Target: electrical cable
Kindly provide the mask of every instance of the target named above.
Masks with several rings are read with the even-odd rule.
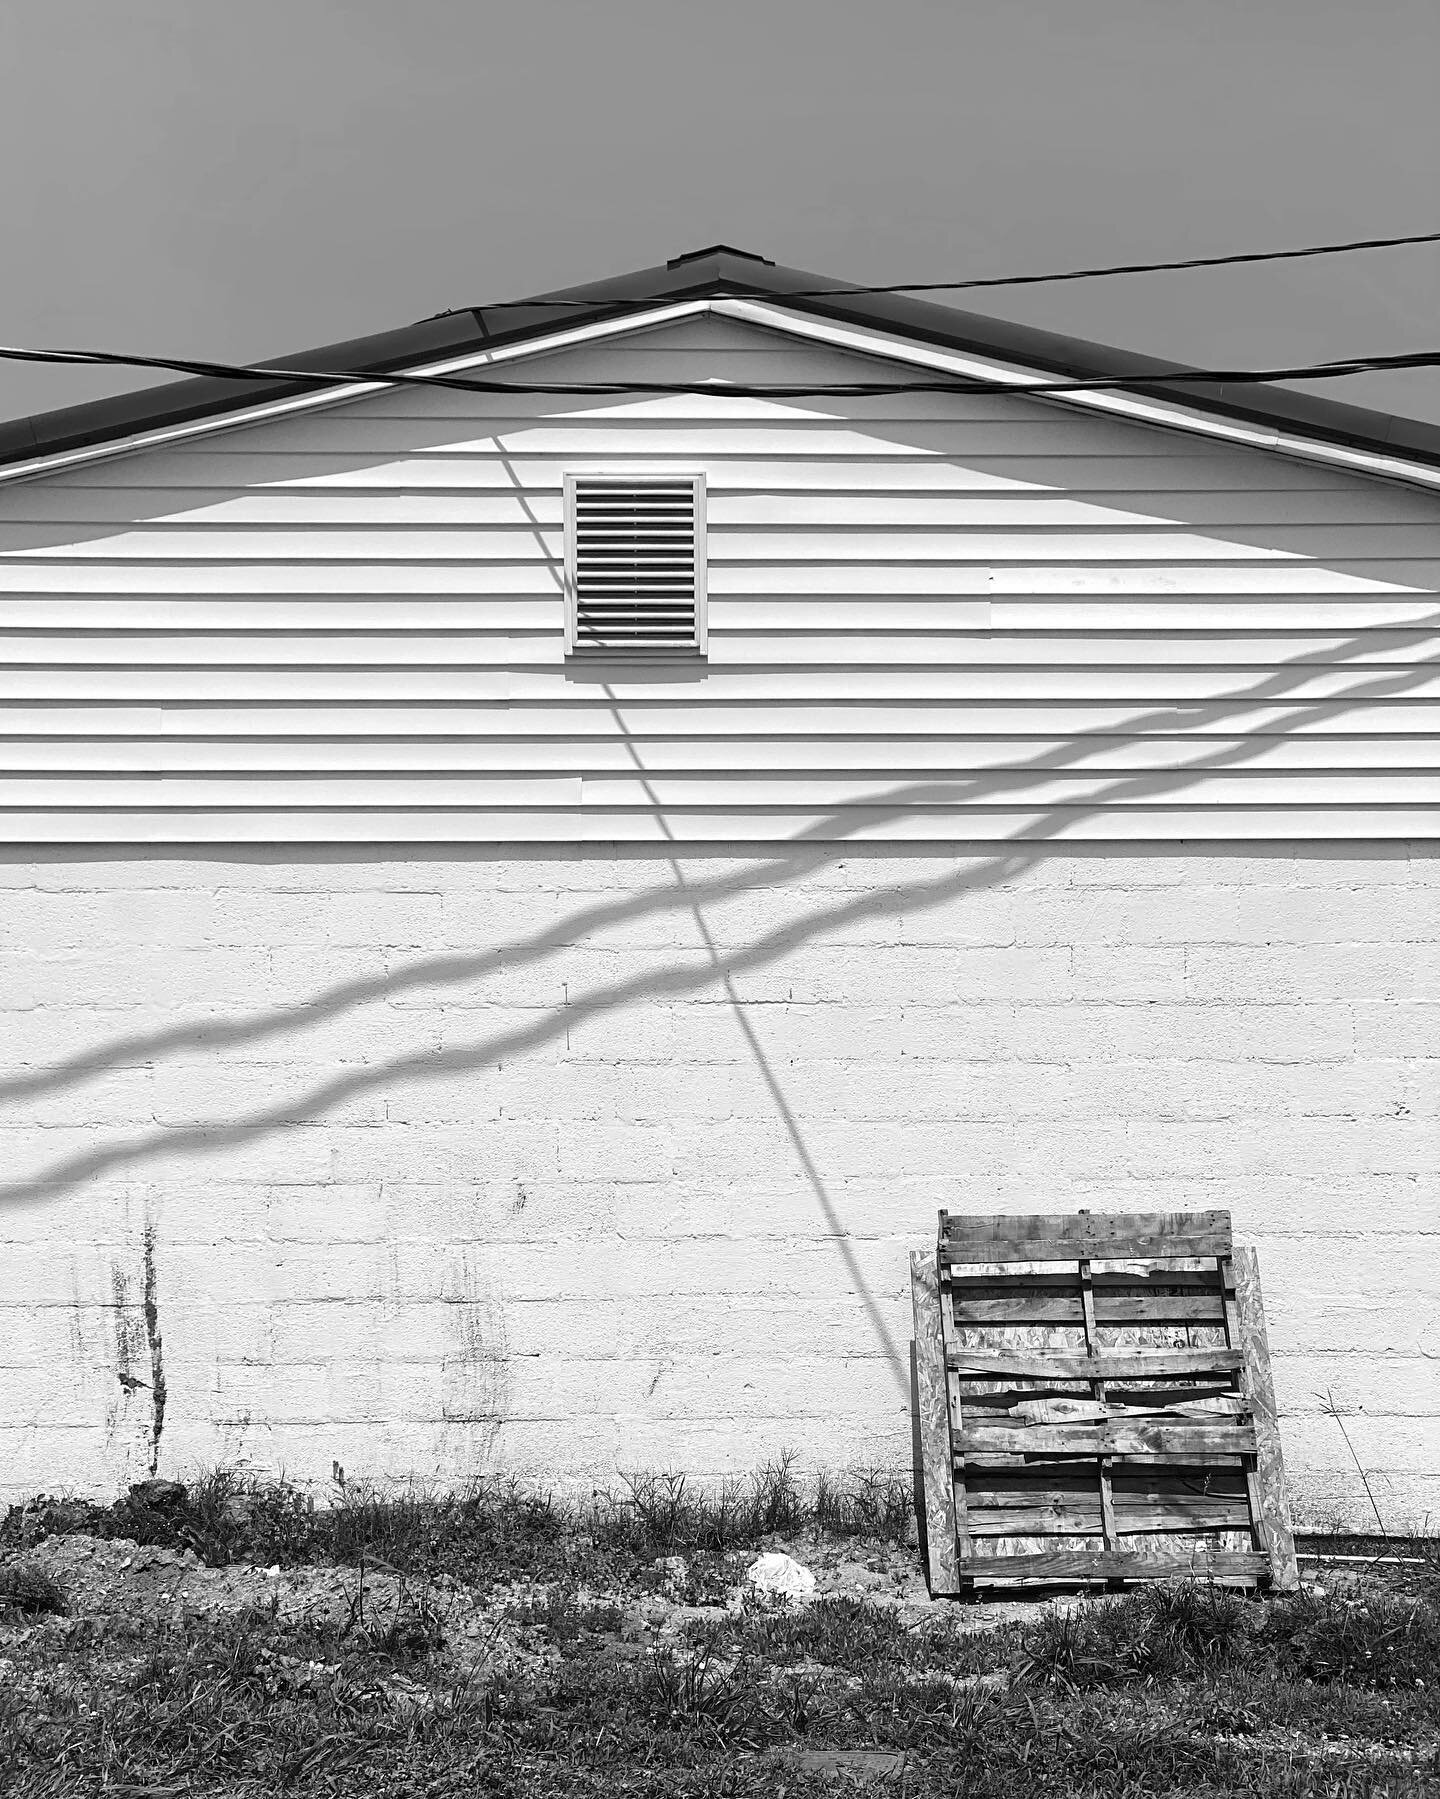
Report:
[[[697,394],[760,398],[859,397],[929,393],[1058,395],[1118,389],[1143,389],[1180,384],[1187,386],[1263,384],[1284,381],[1337,379],[1357,374],[1440,367],[1440,350],[1348,358],[1323,363],[1255,369],[1150,368],[1106,375],[1053,380],[952,377],[915,380],[815,384],[651,381],[553,382],[518,381],[469,376],[338,369],[312,370],[277,364],[234,364],[201,359],[156,357],[94,350],[42,350],[0,345],[0,360],[66,365],[140,367],[220,379],[293,382],[309,388],[340,386],[443,388],[471,393],[603,397],[637,394]]]
[[[984,393],[1023,390],[1033,394],[1055,394],[1162,384],[1259,384],[1278,381],[1334,379],[1359,373],[1440,367],[1440,352],[1418,352],[1395,356],[1354,358],[1331,363],[1262,370],[1206,370],[1186,368],[1052,382],[962,380],[834,384],[810,386],[725,384],[723,391],[737,397],[858,397],[927,392]],[[365,385],[446,387],[470,392],[592,396],[715,392],[718,384],[624,382],[547,384],[350,370],[301,370],[273,364],[238,365],[205,359],[157,357],[85,350],[37,350],[0,346],[0,360],[73,365],[137,367],[219,379],[296,381],[311,386],[359,384]],[[1142,263],[1097,265],[1046,273],[971,278],[957,281],[836,286],[787,292],[727,290],[725,297],[775,301],[945,291],[1062,282],[1130,274],[1188,270],[1288,260],[1440,242],[1440,232],[1323,243],[1285,249]],[[605,312],[630,307],[652,309],[666,303],[665,295],[624,300],[566,299],[497,302],[474,311],[575,306]]]
[[[1172,260],[1087,266],[1052,272],[873,285],[855,284],[789,291],[728,289],[725,297],[775,301],[944,292],[1066,282],[1138,274],[1185,271],[1312,258],[1381,249],[1440,243],[1440,231],[1423,233],[1338,241],[1275,250],[1235,253]],[[647,307],[659,303],[656,298],[639,297],[602,302],[584,298],[529,299],[495,302],[469,310],[480,312],[557,307]]]

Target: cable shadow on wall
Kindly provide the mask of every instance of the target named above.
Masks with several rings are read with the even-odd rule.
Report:
[[[927,909],[967,891],[988,889],[1025,871],[1076,822],[1127,800],[1145,802],[1172,798],[1198,775],[1241,765],[1258,753],[1254,740],[1227,744],[1174,770],[1122,777],[1108,782],[1083,803],[1044,808],[979,867],[888,886],[826,906],[702,963],[685,962],[569,997],[569,1004],[531,1022],[455,1048],[422,1052],[343,1072],[286,1101],[224,1124],[162,1128],[62,1159],[34,1178],[0,1185],[0,1199],[8,1203],[62,1196],[80,1182],[127,1162],[160,1160],[234,1145],[309,1118],[394,1080],[470,1071],[562,1037],[567,1027],[649,999],[683,996],[769,965],[826,932],[896,908]],[[929,807],[941,812],[1003,791],[1008,808],[1021,795],[1014,770],[1004,775],[909,783],[890,789],[869,805],[830,814],[790,840],[785,851],[744,871],[662,888],[582,910],[563,923],[505,949],[430,959],[391,974],[333,988],[307,1003],[224,1025],[204,1024],[120,1040],[33,1079],[9,1083],[0,1098],[38,1090],[38,1078],[51,1090],[125,1060],[175,1047],[257,1041],[368,1000],[482,977],[496,967],[512,968],[572,944],[580,933],[715,901],[757,887],[798,879],[853,852],[855,835],[901,813]],[[1341,705],[1397,697],[1432,673],[1425,668],[1369,676],[1341,695],[1294,708],[1287,722],[1292,729]],[[1305,657],[1271,673],[1240,697],[1250,706],[1272,705],[1315,664]],[[1072,741],[1024,765],[1036,777],[1083,757],[1084,746]],[[1180,709],[1136,717],[1132,729],[1157,728],[1148,721],[1168,716],[1178,729]],[[1236,697],[1207,709],[1213,719],[1233,714]],[[1187,724],[1203,723],[1207,708],[1184,707]]]
[[[688,882],[683,896],[670,884],[579,908],[560,923],[499,947],[419,958],[403,968],[326,986],[300,1007],[274,1007],[229,1020],[209,1019],[125,1034],[31,1072],[0,1079],[0,1104],[57,1092],[118,1068],[187,1050],[244,1047],[287,1036],[301,1016],[307,1025],[334,1021],[357,1007],[429,989],[467,984],[496,972],[531,967],[589,934],[699,904],[715,904],[760,886],[779,887],[802,879],[867,845],[865,833],[904,813],[922,810],[949,816],[958,805],[1023,804],[1027,782],[1056,772],[1079,770],[1087,757],[1126,735],[1179,735],[1202,740],[1205,726],[1234,720],[1237,711],[1266,711],[1287,703],[1285,695],[1317,670],[1344,665],[1344,656],[1328,648],[1292,659],[1241,692],[1213,702],[1183,703],[1143,713],[1103,732],[1081,733],[1000,773],[902,783],[863,803],[834,808],[745,870]],[[1170,770],[1123,777],[1082,802],[1046,807],[1008,841],[1021,850],[1029,841],[1053,843],[1072,825],[1128,799],[1161,800],[1183,793],[1190,776],[1241,766],[1261,754],[1269,740],[1307,725],[1331,722],[1350,706],[1399,697],[1434,674],[1429,665],[1377,673],[1343,693],[1298,704],[1290,700],[1285,716],[1239,742]],[[1402,634],[1417,647],[1434,647],[1439,613]],[[958,819],[952,842],[971,842]],[[1346,647],[1365,648],[1365,634]]]
[[[329,990],[313,1003],[223,1025],[240,1042],[306,1027],[320,1004],[336,1015],[367,998],[481,978],[486,972],[541,960],[599,926],[683,910],[697,920],[706,960],[671,964],[576,995],[525,1024],[448,1049],[415,1053],[344,1071],[285,1100],[223,1123],[161,1128],[96,1146],[58,1161],[34,1176],[0,1185],[0,1200],[9,1205],[57,1198],[114,1169],[224,1151],[310,1121],[349,1100],[397,1082],[447,1078],[520,1056],[559,1039],[576,1026],[650,1001],[686,997],[718,986],[726,996],[849,1274],[873,1335],[903,1397],[908,1392],[899,1347],[866,1280],[836,1207],[734,985],[739,976],[772,966],[825,934],[896,910],[919,911],[1014,880],[1029,868],[1078,820],[1118,803],[1171,798],[1203,773],[1244,764],[1274,732],[1273,722],[1264,737],[1223,744],[1177,769],[1109,780],[1083,804],[1044,808],[982,863],[926,879],[893,883],[812,910],[738,948],[721,950],[707,928],[701,907],[733,894],[796,880],[850,853],[856,833],[920,806],[944,811],[1003,791],[1009,809],[1025,784],[1084,761],[1085,740],[1071,739],[1005,775],[906,783],[890,789],[857,816],[849,807],[815,822],[777,856],[728,875],[690,882],[673,853],[668,857],[675,884],[582,910],[562,924],[495,952],[427,960],[393,974]],[[1291,731],[1346,706],[1399,696],[1430,674],[1423,667],[1358,679],[1342,696],[1289,707],[1283,724]],[[1236,706],[1272,708],[1321,660],[1318,652],[1272,671],[1242,694],[1206,708],[1183,708],[1188,727],[1233,715]],[[199,1026],[150,1039],[215,1043],[216,1027]],[[1136,730],[1163,719],[1178,728],[1182,709],[1169,708],[1131,721]],[[56,1086],[80,1078],[73,1064],[48,1072]],[[103,1068],[114,1043],[84,1064]]]

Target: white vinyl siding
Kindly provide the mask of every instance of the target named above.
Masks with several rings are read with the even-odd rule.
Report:
[[[21,482],[0,490],[0,840],[47,842],[450,842],[1117,841],[1404,838],[1440,836],[1440,496],[1245,447],[1007,394],[765,402],[716,392],[598,402],[405,390]],[[567,649],[565,481],[643,469],[647,478],[704,482],[697,522],[705,660],[621,654],[582,670]],[[889,366],[732,321],[704,319],[556,355],[544,367],[563,377],[810,382],[884,377]]]

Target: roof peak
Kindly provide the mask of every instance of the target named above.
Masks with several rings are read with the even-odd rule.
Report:
[[[726,244],[720,243],[682,254],[667,261],[666,268],[673,269],[689,263],[719,256],[729,256],[740,260],[754,262],[767,267],[775,267],[772,259]]]

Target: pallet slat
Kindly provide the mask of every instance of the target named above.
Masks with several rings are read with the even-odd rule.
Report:
[[[1219,1424],[1214,1426],[1157,1420],[1142,1424],[1077,1421],[1063,1424],[966,1424],[959,1437],[957,1454],[993,1452],[1077,1456],[1163,1454],[1203,1458],[1213,1454],[1255,1454],[1254,1426],[1243,1424]]]
[[[1129,1241],[1123,1249],[1106,1250],[1084,1235],[1035,1237],[1007,1236],[977,1241],[953,1240],[942,1245],[941,1260],[948,1265],[991,1264],[1002,1262],[1056,1263],[1074,1261],[1087,1254],[1097,1257],[1123,1254],[1128,1259],[1170,1258],[1183,1259],[1216,1256],[1230,1253],[1230,1234],[1198,1229],[1193,1235],[1184,1237],[1142,1236]]]
[[[1174,1533],[1247,1532],[1250,1514],[1246,1497],[1177,1499],[1131,1506],[1116,1492],[1113,1501],[1117,1536]],[[968,1510],[971,1532],[975,1537],[1054,1534],[1102,1534],[1102,1511],[1097,1494],[1089,1506],[1081,1501],[1025,1506],[993,1506],[973,1498]]]
[[[1008,1377],[1034,1380],[1105,1381],[1135,1381],[1160,1377],[1238,1373],[1243,1359],[1240,1351],[1218,1346],[1214,1348],[1100,1352],[1087,1356],[984,1349],[964,1347],[949,1352],[949,1365],[964,1378]]]
[[[1189,1325],[1221,1325],[1224,1321],[1223,1307],[1217,1295],[1179,1295],[1105,1301],[1097,1295],[1096,1320],[1100,1326]],[[1019,1326],[1041,1323],[1068,1325],[1078,1330],[1084,1322],[1077,1298],[1073,1305],[1058,1299],[1045,1299],[1022,1311],[1012,1302],[998,1299],[955,1304],[956,1325]]]
[[[921,1488],[923,1492],[928,1582],[932,1596],[960,1592],[947,1383],[938,1280],[933,1258],[922,1251],[911,1255],[912,1299]]]
[[[942,1214],[940,1240],[957,1244],[1005,1243],[1016,1239],[1064,1242],[1076,1245],[1071,1259],[1086,1255],[1095,1258],[1109,1254],[1127,1258],[1135,1255],[1134,1243],[1142,1239],[1173,1241],[1203,1235],[1223,1242],[1227,1254],[1232,1240],[1230,1213],[1222,1209],[1198,1212],[1109,1214],[1086,1212],[1054,1214]],[[1196,1252],[1178,1249],[1170,1253],[1185,1255]]]
[[[1256,1252],[1247,1246],[1236,1251],[1233,1259],[1236,1303],[1243,1359],[1241,1385],[1254,1410],[1260,1515],[1255,1521],[1269,1554],[1275,1585],[1282,1591],[1294,1591],[1300,1583],[1284,1477],[1275,1398],[1269,1363],[1268,1347]]]
[[[1268,1557],[1258,1552],[1229,1551],[1209,1552],[1197,1547],[1191,1554],[1163,1556],[1126,1551],[1055,1551],[975,1558],[966,1571],[976,1581],[1020,1580],[1048,1584],[1124,1578],[1157,1579],[1193,1576],[1198,1578],[1260,1580],[1269,1573]]]

